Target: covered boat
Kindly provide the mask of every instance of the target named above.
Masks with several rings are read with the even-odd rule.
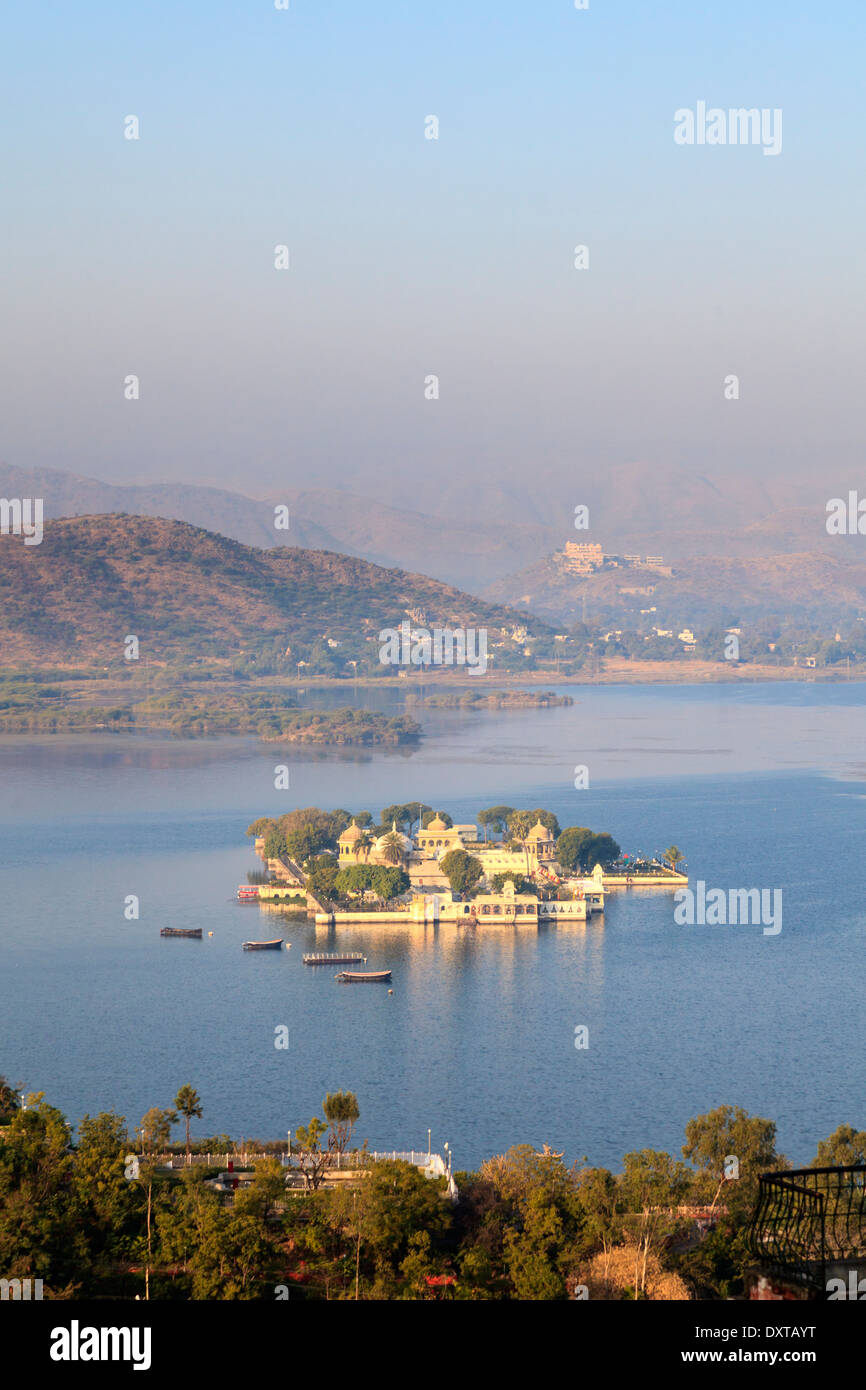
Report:
[[[382,971],[344,971],[335,976],[336,980],[347,983],[366,982],[386,982],[391,980],[391,970]]]
[[[251,941],[243,943],[243,950],[250,950],[279,949],[284,945],[283,939],[275,939],[264,942],[257,942]],[[290,943],[286,943],[287,949]]]
[[[192,929],[162,928],[159,934],[164,937],[180,937],[202,939],[202,929]]]

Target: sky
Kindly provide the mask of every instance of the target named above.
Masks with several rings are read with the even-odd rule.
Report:
[[[50,2],[5,9],[0,21],[2,206],[0,217],[0,460],[21,467],[58,467],[118,482],[188,480],[264,496],[282,485],[375,489],[402,505],[468,482],[563,494],[575,477],[635,461],[714,477],[857,473],[860,456],[865,5],[854,3],[593,0],[581,11],[570,0],[294,1],[282,12],[271,1],[72,5]],[[677,145],[673,113],[698,106],[782,109],[782,151],[768,157],[759,145]],[[274,269],[275,246],[289,246],[289,270]],[[124,399],[124,378],[138,375],[140,399]],[[574,268],[574,246],[589,247],[589,268]],[[739,376],[739,400],[724,399],[728,375]],[[123,137],[127,116],[139,118],[139,140]],[[439,399],[425,399],[425,378],[439,377]],[[428,116],[439,118],[438,140],[424,138]]]

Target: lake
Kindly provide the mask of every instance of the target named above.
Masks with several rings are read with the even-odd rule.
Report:
[[[115,1108],[134,1125],[148,1107],[169,1105],[185,1081],[199,1089],[205,1110],[193,1133],[279,1139],[318,1111],[326,1090],[351,1088],[360,1097],[359,1137],[384,1150],[450,1143],[457,1170],[522,1141],[619,1169],[622,1153],[645,1146],[679,1152],[687,1119],[726,1102],[777,1120],[780,1146],[793,1165],[804,1164],[838,1123],[863,1124],[865,867],[862,853],[866,788],[866,686],[853,684],[561,687],[576,698],[571,708],[506,712],[414,711],[429,732],[417,749],[280,751],[249,738],[182,740],[143,736],[0,739],[0,1018],[0,1072],[45,1095],[76,1123],[84,1112]],[[233,899],[248,870],[261,867],[244,832],[252,818],[310,804],[359,811],[418,798],[465,822],[491,803],[550,808],[561,821],[609,831],[629,853],[654,853],[675,842],[686,853],[689,877],[715,887],[778,887],[783,893],[783,931],[766,937],[759,926],[678,926],[669,890],[610,894],[603,919],[553,928],[374,927],[332,931]],[[331,970],[303,968],[302,953],[339,947],[363,950],[370,968],[391,967],[394,989],[338,986]],[[292,943],[289,952],[244,953],[242,941],[278,935]],[[159,938],[166,926],[204,928],[202,942]],[[290,765],[290,790],[273,790],[277,762]],[[124,899],[139,896],[140,920],[124,920]],[[574,768],[589,768],[589,789],[574,790]],[[289,1050],[273,1046],[279,1025],[289,1027]],[[574,1048],[578,1025],[589,1028],[589,1048]]]

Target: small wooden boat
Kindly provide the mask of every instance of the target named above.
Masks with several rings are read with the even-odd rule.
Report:
[[[303,964],[312,966],[341,964],[366,963],[366,957],[358,953],[335,954],[323,953],[306,953],[303,957]]]
[[[344,971],[335,976],[336,980],[346,983],[375,982],[386,982],[391,980],[392,973],[389,969],[384,971]]]
[[[260,942],[247,941],[243,943],[243,950],[250,950],[281,949],[284,944],[283,939],[275,939],[270,941]],[[289,948],[290,943],[285,943],[287,948]]]
[[[202,929],[192,929],[162,928],[159,934],[164,937],[178,937],[202,939]]]

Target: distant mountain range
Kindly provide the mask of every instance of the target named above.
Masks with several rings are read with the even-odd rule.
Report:
[[[483,627],[506,632],[526,619],[498,604],[475,598],[437,580],[330,552],[292,547],[257,549],[182,522],[156,518],[103,515],[47,522],[42,545],[27,547],[19,536],[0,536],[0,667],[21,664],[106,664],[124,670],[123,643],[128,634],[139,638],[141,656],[159,659],[233,658],[246,651],[269,649],[281,656],[299,644],[315,644],[326,636],[345,645],[342,656],[379,661],[375,638],[381,628],[398,627],[409,614],[425,626]]]
[[[826,536],[825,507],[829,495],[844,495],[850,483],[841,482],[836,493],[812,481],[781,479],[763,483],[739,474],[717,481],[679,469],[632,463],[594,473],[577,469],[567,496],[547,483],[543,468],[529,468],[522,488],[504,485],[489,468],[483,474],[472,467],[414,478],[397,469],[378,489],[289,486],[277,496],[259,499],[219,488],[180,483],[112,484],[54,469],[26,470],[0,464],[0,497],[43,497],[46,518],[125,513],[179,520],[261,548],[282,545],[331,550],[383,565],[433,575],[446,583],[477,592],[548,557],[569,539],[598,541],[610,553],[660,554],[673,565],[698,556],[752,559],[797,552],[857,555],[861,541]],[[574,531],[574,507],[581,504],[590,508],[590,532]],[[290,530],[274,529],[274,506],[281,503],[291,508]]]
[[[825,522],[828,495],[846,495],[847,482],[834,492],[810,480],[758,482],[736,474],[718,482],[684,470],[633,464],[594,475],[576,473],[572,498],[547,488],[543,472],[529,473],[522,491],[467,469],[415,481],[396,470],[381,494],[324,487],[287,488],[277,497],[258,499],[218,488],[178,483],[118,485],[55,470],[24,470],[0,465],[0,496],[43,498],[46,518],[126,514],[182,522],[261,550],[325,551],[411,574],[417,587],[425,574],[463,593],[482,593],[487,604],[519,605],[560,626],[578,620],[639,619],[641,609],[656,607],[660,621],[707,623],[739,614],[809,615],[822,621],[866,607],[863,567],[864,537],[828,537]],[[604,571],[585,580],[563,573],[553,558],[567,540],[598,540],[608,554],[660,555],[676,571],[671,579],[651,581],[632,572]],[[290,530],[275,530],[274,509],[279,503],[290,507]],[[574,530],[574,507],[589,506],[590,530]],[[652,585],[651,595],[622,592]]]

